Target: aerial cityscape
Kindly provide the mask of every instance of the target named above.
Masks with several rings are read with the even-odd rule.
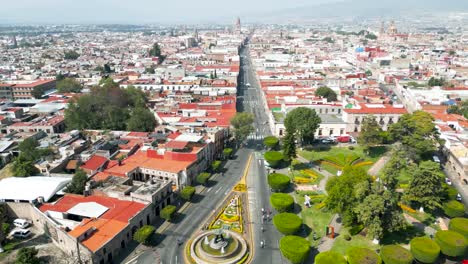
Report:
[[[29,264],[153,264],[400,264],[427,263],[468,264],[468,2],[453,0],[393,0],[239,1],[235,4],[215,0],[166,2],[109,0],[95,1],[25,0],[0,4],[0,205],[0,263]]]

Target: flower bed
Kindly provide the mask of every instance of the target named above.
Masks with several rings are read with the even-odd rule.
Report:
[[[243,233],[242,216],[241,200],[239,196],[235,196],[234,198],[230,200],[228,204],[221,210],[211,224],[210,223],[209,229],[218,229],[225,228],[239,233]]]

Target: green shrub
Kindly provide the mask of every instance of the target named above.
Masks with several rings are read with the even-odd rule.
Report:
[[[302,219],[298,216],[296,214],[290,213],[282,213],[275,215],[273,219],[273,222],[278,231],[285,235],[290,235],[294,234],[301,228],[302,224]]]
[[[294,200],[293,197],[287,194],[281,193],[273,193],[270,197],[270,202],[273,208],[274,208],[279,212],[287,212],[293,209]]]
[[[154,226],[146,225],[137,230],[134,235],[133,237],[135,241],[136,241],[143,244],[147,244],[150,240],[151,236],[153,235],[155,231],[155,227]]]
[[[281,164],[284,158],[284,156],[281,152],[275,151],[269,151],[264,154],[264,157],[266,161],[267,161],[270,167],[275,168],[279,167]]]
[[[196,182],[200,184],[205,185],[208,181],[211,176],[211,174],[206,172],[202,172],[204,173],[200,173],[196,178]]]
[[[346,241],[350,241],[352,238],[349,234],[345,234],[343,237]]]
[[[3,234],[6,235],[8,234],[10,230],[10,226],[12,226],[8,223],[2,223],[2,228],[1,226]]]
[[[385,264],[412,264],[413,262],[413,257],[410,251],[398,245],[386,245],[381,248],[380,256]]]
[[[271,149],[273,149],[277,147],[279,143],[279,139],[277,137],[271,136],[267,136],[269,137],[265,137],[263,142],[265,146],[266,146]]]
[[[349,151],[350,150],[354,150],[355,149],[354,146],[348,146]]]
[[[309,241],[301,237],[297,236],[291,236],[284,236],[280,241],[280,250],[284,257],[291,261],[294,264],[303,263],[307,258],[310,250],[310,246]]]
[[[347,259],[349,264],[380,264],[383,262],[382,261],[378,254],[372,250],[367,248],[353,247],[352,247],[347,250]]]
[[[455,231],[456,232],[464,236],[466,240],[467,238],[468,240],[468,219],[466,218],[454,218],[450,220],[449,226],[449,230]]]
[[[448,185],[447,184],[446,191],[446,192],[448,200],[456,200],[458,193],[457,189],[455,189],[455,188]]]
[[[196,191],[195,187],[191,186],[187,186],[183,188],[180,193],[181,198],[187,201],[191,200]]]
[[[283,191],[288,187],[290,183],[290,179],[287,175],[276,173],[271,173],[273,174],[268,175],[268,183],[271,189],[272,189],[275,191]]]
[[[349,229],[349,233],[354,236],[355,235],[359,234],[364,228],[364,225],[360,224],[359,225],[355,225],[353,226]]]
[[[466,252],[467,247],[466,240],[464,236],[456,232],[448,230],[438,231],[435,236],[435,241],[440,247],[442,253],[447,256],[454,257],[464,256]]]
[[[176,207],[172,205],[168,205],[162,209],[160,213],[160,217],[168,221],[170,221],[172,220],[174,216],[176,211]]]
[[[410,242],[410,250],[414,258],[420,262],[425,263],[434,263],[438,258],[440,253],[440,249],[439,245],[429,238],[427,237],[415,237],[417,238],[413,238]]]
[[[326,252],[322,252],[317,255],[316,255],[314,263],[317,264],[347,264],[347,262],[344,257],[340,254],[336,252],[332,251],[324,251]]]
[[[465,206],[461,203],[457,201],[452,200],[444,204],[443,209],[445,214],[451,218],[464,216],[465,212]]]

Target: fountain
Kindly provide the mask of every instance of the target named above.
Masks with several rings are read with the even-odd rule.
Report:
[[[248,248],[245,239],[240,235],[229,230],[217,229],[206,231],[196,237],[190,246],[191,247],[190,254],[192,258],[195,262],[200,264],[211,263],[233,264],[238,262],[247,252]]]

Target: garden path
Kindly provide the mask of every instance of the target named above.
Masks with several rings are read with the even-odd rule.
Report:
[[[431,227],[426,225],[417,219],[405,213],[403,215],[407,222],[411,224],[416,228],[422,231],[426,234],[433,237],[435,235],[436,231],[435,229]]]

